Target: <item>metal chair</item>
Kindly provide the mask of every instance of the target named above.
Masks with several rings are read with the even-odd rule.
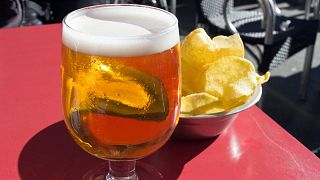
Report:
[[[6,0],[0,2],[0,28],[8,28],[21,26],[23,20],[24,12],[23,4],[23,0]]]
[[[116,4],[130,3],[141,4],[153,6],[161,8],[168,11],[169,9],[168,5],[166,0],[111,0],[111,3]]]
[[[233,5],[234,4],[233,0],[202,0],[197,4],[199,14],[198,21],[200,25],[204,25],[207,29],[211,36],[218,34],[231,35],[229,34],[239,33],[245,43],[253,45],[263,45],[263,51],[260,58],[257,57],[258,71],[262,73],[275,68],[282,64],[291,56],[303,49],[307,48],[306,54],[300,87],[300,95],[301,99],[305,99],[306,95],[314,48],[315,39],[317,34],[319,14],[319,0],[306,0],[305,11],[305,19],[298,19],[281,15],[281,11],[273,0],[258,0],[261,9],[251,11],[243,10],[234,10]]]

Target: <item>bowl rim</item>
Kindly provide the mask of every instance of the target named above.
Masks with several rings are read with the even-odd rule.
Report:
[[[252,96],[251,96],[247,102],[239,106],[228,111],[212,114],[204,114],[196,115],[184,114],[180,113],[180,118],[191,118],[196,119],[207,118],[211,118],[225,116],[233,115],[243,111],[251,107],[257,103],[260,99],[262,95],[262,86],[260,85],[258,85],[255,90]]]

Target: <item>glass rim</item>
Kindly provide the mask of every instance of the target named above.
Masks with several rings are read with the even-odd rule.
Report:
[[[134,40],[135,39],[139,39],[144,38],[149,39],[156,38],[160,36],[164,35],[178,29],[178,20],[176,16],[170,12],[167,11],[160,8],[155,7],[151,6],[136,4],[100,4],[102,5],[97,5],[89,6],[78,9],[75,10],[69,13],[63,18],[62,22],[63,26],[67,27],[68,29],[77,33],[83,34],[87,36],[99,37],[100,38],[116,40],[126,39],[126,40],[130,39]],[[67,22],[67,18],[72,15],[90,9],[102,8],[103,7],[137,7],[151,9],[165,13],[171,17],[174,21],[174,22],[167,27],[163,28],[161,31],[149,34],[140,35],[128,36],[121,36],[117,37],[105,35],[96,35],[88,33],[83,32],[73,28]]]

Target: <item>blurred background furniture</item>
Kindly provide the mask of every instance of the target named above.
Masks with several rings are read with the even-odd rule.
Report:
[[[170,8],[166,0],[89,0],[91,1],[85,0],[0,0],[0,28],[14,27],[23,26],[29,26],[46,24],[55,23],[60,23],[66,14],[72,11],[83,7],[96,5],[103,4],[140,4],[152,6],[161,8],[169,11]]]
[[[21,25],[23,20],[23,4],[21,0],[1,0],[0,3],[0,28],[4,28],[17,27]]]
[[[166,0],[111,0],[110,2],[114,4],[127,4],[129,3],[140,4],[152,6],[158,7],[166,10],[169,10],[169,8]]]
[[[41,25],[50,22],[53,18],[51,9],[50,4],[49,2],[40,0],[1,0],[0,3],[0,28],[6,28],[24,26]]]
[[[308,81],[313,57],[314,45],[316,38],[318,26],[319,12],[319,0],[306,0],[305,5],[305,19],[300,19],[293,17],[286,17],[282,15],[280,10],[273,0],[258,0],[259,8],[239,9],[234,8],[234,0],[201,0],[199,1],[195,1],[198,9],[198,25],[206,29],[210,36],[213,36],[218,34],[231,35],[229,34],[239,33],[244,42],[256,46],[258,54],[247,48],[248,52],[257,60],[258,71],[261,73],[271,70],[281,65],[291,56],[305,48],[307,48],[304,64],[304,68],[302,73],[300,87],[300,95],[301,99],[305,99],[307,91]]]

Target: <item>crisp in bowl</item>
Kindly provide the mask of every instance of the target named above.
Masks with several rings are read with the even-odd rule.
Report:
[[[258,85],[253,95],[248,99],[246,103],[239,106],[229,111],[214,114],[204,115],[196,115],[180,114],[179,122],[172,136],[173,139],[186,140],[196,140],[207,139],[215,137],[219,135],[228,127],[229,127],[241,112],[246,110],[256,104],[260,100],[262,93],[262,89],[261,85]]]

